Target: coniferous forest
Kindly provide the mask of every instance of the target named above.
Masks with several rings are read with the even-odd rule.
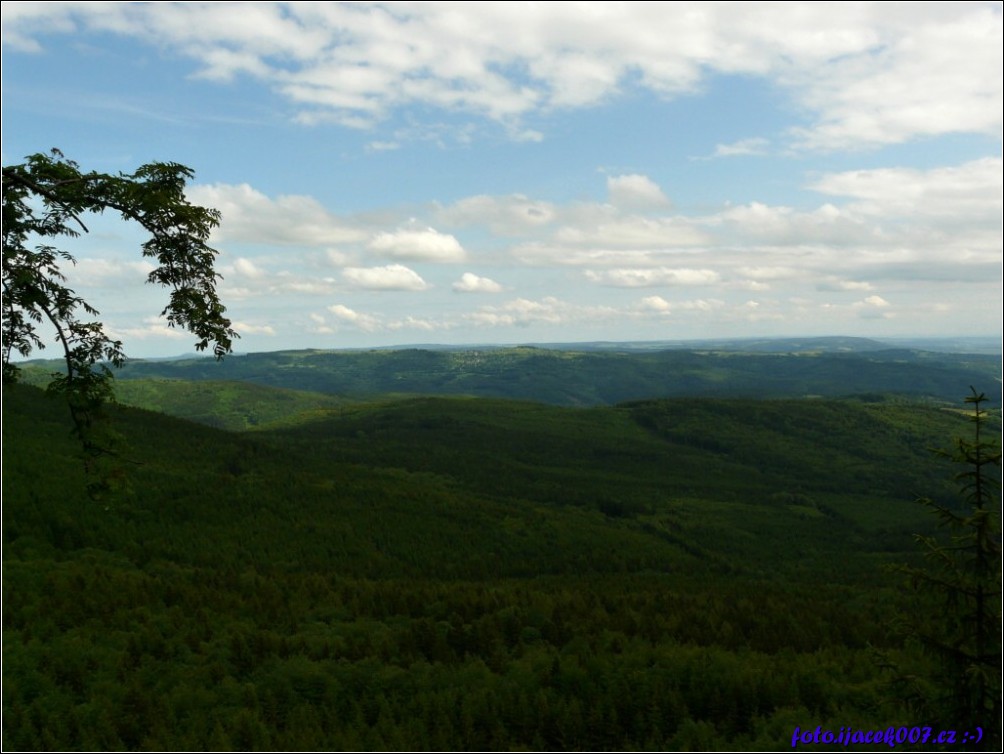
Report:
[[[849,738],[856,733],[905,729],[893,748],[908,750],[992,750],[1000,744],[1000,678],[990,677],[990,701],[965,720],[952,667],[921,638],[940,635],[965,652],[968,582],[926,590],[915,576],[932,566],[915,534],[966,552],[965,534],[940,525],[932,505],[967,516],[971,503],[953,475],[972,469],[931,453],[973,435],[967,383],[949,401],[941,386],[952,369],[989,370],[978,358],[915,357],[910,390],[875,378],[865,392],[837,391],[833,368],[777,371],[748,355],[648,355],[649,364],[628,373],[616,354],[584,360],[592,391],[547,372],[538,360],[559,356],[522,352],[520,380],[470,353],[445,372],[433,352],[408,352],[409,369],[367,378],[381,390],[326,389],[321,369],[302,368],[295,385],[245,381],[230,373],[183,374],[181,362],[127,366],[105,423],[117,435],[115,458],[88,471],[62,401],[34,385],[7,386],[3,393],[3,746],[5,750],[574,750],[820,750],[890,750],[891,743]],[[993,502],[983,612],[996,622],[989,652],[1000,669],[999,515]],[[364,387],[363,373],[384,355],[360,354],[354,372],[339,362],[343,378]],[[1000,435],[999,393],[982,422],[984,440]],[[818,729],[848,736],[849,746],[800,736]],[[1000,466],[980,468],[991,495]],[[680,388],[646,394],[656,376]],[[877,374],[897,368],[872,359]]]

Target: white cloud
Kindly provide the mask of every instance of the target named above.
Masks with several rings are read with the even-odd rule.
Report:
[[[872,222],[867,222],[856,213],[826,203],[811,211],[797,211],[787,206],[772,206],[753,201],[749,204],[728,208],[717,215],[705,219],[709,226],[721,225],[726,237],[746,246],[754,238],[756,242],[784,245],[830,244],[838,246],[850,243],[874,243],[883,241],[880,227]]]
[[[890,310],[891,305],[888,301],[877,295],[872,295],[852,305],[860,317],[866,319],[889,319],[895,316]]]
[[[862,281],[856,281],[836,279],[831,278],[823,281],[816,285],[817,291],[860,292],[869,291],[873,289],[872,283]]]
[[[532,200],[521,194],[514,194],[509,196],[497,197],[485,195],[479,195],[466,198],[439,210],[438,217],[445,223],[456,226],[487,225],[494,234],[506,236],[518,236],[533,232],[554,221],[556,214],[555,206],[548,202]]]
[[[437,262],[458,262],[464,250],[455,236],[426,226],[426,222],[463,226],[498,266],[506,252],[518,265],[551,270],[545,279],[567,281],[579,278],[600,286],[625,289],[714,287],[730,304],[715,309],[711,296],[684,303],[650,296],[632,307],[602,309],[622,320],[660,312],[660,299],[675,318],[714,311],[718,323],[797,317],[806,320],[825,310],[826,320],[835,325],[844,317],[897,315],[904,322],[911,301],[901,295],[896,306],[880,306],[872,296],[880,290],[903,290],[903,283],[917,288],[952,281],[969,285],[990,279],[999,271],[1002,161],[997,157],[923,171],[895,167],[815,175],[806,183],[830,201],[805,209],[754,202],[687,216],[667,208],[644,215],[631,213],[663,193],[642,175],[605,177],[608,193],[620,202],[544,202],[521,194],[470,196],[446,206],[407,207],[407,217],[389,209],[358,222],[400,229],[324,247],[315,252],[283,255],[286,271],[274,271],[280,257],[236,256],[222,269],[232,285],[225,293],[236,298],[330,295],[350,287],[376,291],[423,291],[432,288],[418,272],[402,264],[370,265],[358,261],[376,256]],[[369,332],[418,331],[467,325],[518,326],[598,321],[595,309],[544,296],[517,266],[506,279],[519,297],[510,303],[480,308],[449,323],[419,309],[405,316],[390,307],[365,322]],[[504,288],[496,281],[467,271],[449,286],[456,293],[500,293]],[[758,298],[755,306],[741,305],[738,298],[768,291],[777,299]],[[490,235],[522,239],[509,247]],[[435,293],[420,300],[421,306],[434,306]],[[582,276],[568,272],[568,267],[580,267]]]
[[[375,317],[371,315],[360,313],[342,304],[336,304],[326,308],[335,318],[341,322],[353,325],[366,332],[372,332],[380,328],[379,320]],[[319,323],[324,327],[323,318],[319,318],[323,321]]]
[[[708,236],[701,230],[693,226],[687,219],[678,217],[645,217],[629,216],[591,226],[587,224],[576,226],[563,226],[553,236],[560,243],[581,246],[617,248],[654,248],[670,246],[692,246],[708,242]]]
[[[276,297],[292,294],[296,296],[329,295],[339,286],[338,280],[330,276],[321,276],[316,269],[311,269],[315,264],[309,255],[290,253],[267,258],[271,266],[279,260],[293,268],[276,271],[265,268],[260,260],[254,260],[244,257],[236,257],[228,264],[218,267],[224,279],[220,284],[220,292],[227,298],[249,299],[256,298],[275,301]]]
[[[770,290],[771,286],[768,284],[761,281],[751,280],[740,280],[731,282],[731,287],[757,292],[762,292]]]
[[[802,273],[799,269],[787,266],[743,266],[735,269],[740,275],[760,281],[767,280],[787,280],[799,277]]]
[[[364,332],[370,333],[382,331],[391,332],[406,330],[414,330],[429,332],[449,327],[432,320],[409,315],[393,319],[388,319],[377,315],[362,313],[352,309],[342,304],[337,304],[327,307],[327,311],[341,324],[353,326]],[[315,313],[310,315],[310,319],[314,322],[313,332],[328,334],[335,332],[335,328],[329,325],[325,317]]]
[[[264,277],[265,273],[250,259],[240,257],[235,259],[232,266],[235,272],[242,277],[252,279],[260,279]]]
[[[513,124],[531,113],[600,105],[628,89],[646,88],[664,97],[697,91],[705,78],[718,74],[765,78],[791,96],[810,121],[794,135],[805,148],[833,149],[897,143],[924,136],[959,132],[999,135],[1001,124],[1001,15],[998,3],[785,3],[782,13],[771,3],[660,4],[655,14],[649,4],[406,3],[390,5],[363,3],[57,3],[5,3],[2,38],[10,51],[36,51],[54,35],[89,29],[136,37],[196,60],[201,78],[222,83],[247,75],[276,91],[297,106],[301,123],[332,121],[363,128],[397,110],[418,105],[474,113],[503,123],[514,138],[539,138],[539,132]]]
[[[37,41],[37,37],[52,33],[74,33],[78,27],[72,17],[70,3],[65,2],[48,4],[25,2],[9,2],[3,6],[2,21],[2,44],[13,51],[25,53],[42,53],[43,46]]]
[[[427,332],[438,330],[443,328],[440,324],[431,320],[414,317],[410,315],[400,319],[394,320],[387,323],[386,329],[390,331],[409,330],[417,330]]]
[[[883,308],[890,306],[890,303],[878,295],[873,295],[864,299],[862,303],[868,306]]]
[[[582,249],[560,245],[555,243],[531,242],[516,246],[512,250],[513,256],[522,263],[533,266],[624,266],[645,267],[658,266],[666,263],[666,258],[673,255],[666,250],[629,250],[602,248]],[[685,249],[683,253],[688,253],[691,249]]]
[[[850,171],[824,175],[809,186],[814,190],[831,195],[850,197],[857,200],[848,209],[873,217],[953,218],[962,223],[992,224],[999,229],[1004,187],[1004,159],[988,157],[959,165],[925,170],[905,168],[890,168]]]
[[[817,114],[817,121],[811,128],[795,131],[805,147],[831,149],[898,143],[921,136],[969,132],[1000,136],[1002,102],[1001,15],[997,4],[969,4],[966,8],[941,3],[927,5],[921,14],[912,13],[921,6],[903,5],[869,13],[873,40],[848,55],[802,73],[792,72],[790,77],[802,102]]]
[[[155,316],[142,318],[143,326],[121,327],[110,325],[106,328],[109,335],[114,338],[124,340],[143,340],[151,338],[165,338],[176,340],[192,337],[187,331],[169,326],[165,318]]]
[[[766,154],[766,149],[769,143],[767,139],[758,137],[744,139],[728,144],[720,144],[716,145],[713,157],[747,156],[760,155]]]
[[[326,263],[336,266],[344,266],[348,264],[352,258],[351,255],[337,249],[330,248],[325,250],[323,257]]]
[[[726,303],[717,299],[701,299],[670,302],[660,296],[650,296],[642,299],[639,308],[642,312],[654,312],[660,314],[669,314],[675,312],[709,312],[723,308]]]
[[[108,287],[118,288],[122,286],[134,284],[138,287],[147,280],[148,275],[155,269],[154,265],[145,260],[123,261],[86,257],[77,260],[76,265],[66,265],[64,271],[69,281],[74,285],[83,285],[103,288]]]
[[[670,303],[660,296],[650,296],[642,299],[641,304],[641,308],[662,313],[670,311],[672,307]]]
[[[328,325],[325,317],[316,313],[309,313],[309,319],[313,324],[306,326],[306,331],[317,334],[331,334],[335,332],[334,328]]]
[[[466,293],[497,293],[503,290],[501,285],[494,281],[488,278],[479,276],[469,272],[463,274],[460,280],[453,284],[452,289],[457,292]]]
[[[249,323],[234,321],[233,328],[242,335],[259,335],[274,336],[276,333],[274,328],[270,325],[254,325]]]
[[[425,290],[428,286],[424,280],[414,271],[402,265],[389,265],[380,267],[364,268],[351,267],[343,270],[342,275],[348,282],[357,287],[374,290],[396,290],[419,291]]]
[[[424,230],[403,230],[379,233],[368,244],[369,248],[381,255],[395,259],[438,262],[460,262],[466,258],[466,253],[454,236],[437,232],[431,228]]]
[[[670,203],[668,199],[657,184],[646,176],[637,174],[608,177],[607,183],[609,202],[615,206],[626,209],[636,209],[643,210],[648,209],[667,208]]]
[[[298,195],[286,195],[272,199],[248,185],[213,184],[191,186],[186,195],[194,204],[215,208],[222,213],[221,225],[214,233],[214,241],[237,241],[260,244],[283,245],[324,246],[362,240],[367,234],[350,226],[328,211],[313,197]]]
[[[668,268],[667,267],[633,269],[629,268],[613,269],[598,271],[588,270],[584,273],[589,280],[605,285],[620,287],[637,287],[709,285],[719,282],[719,273],[709,269]]]
[[[582,306],[563,301],[555,297],[548,296],[536,301],[520,297],[498,306],[487,306],[466,315],[464,319],[478,326],[510,326],[525,327],[536,324],[556,325],[570,322],[581,323],[591,320],[599,320],[616,316],[616,309],[604,306]]]
[[[330,295],[337,286],[336,282],[333,278],[315,279],[299,279],[290,277],[278,280],[268,291],[301,295]]]

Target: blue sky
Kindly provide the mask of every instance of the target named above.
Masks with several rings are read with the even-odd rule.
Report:
[[[56,146],[87,170],[130,172],[149,160],[181,162],[197,171],[188,197],[224,212],[213,246],[219,250],[220,292],[241,335],[239,351],[435,343],[506,343],[681,339],[843,334],[869,336],[1000,334],[1002,233],[1002,20],[1000,3],[35,3],[3,2],[3,164]],[[92,233],[65,246],[79,259],[69,278],[134,357],[188,352],[192,340],[156,319],[167,293],[146,285],[138,231],[109,217],[89,222]]]

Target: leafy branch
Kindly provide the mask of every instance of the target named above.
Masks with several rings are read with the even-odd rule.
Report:
[[[128,174],[83,173],[76,164],[54,148],[50,153],[29,155],[22,164],[3,167],[3,382],[16,382],[19,374],[14,355],[26,358],[47,343],[39,328],[47,324],[53,328],[67,368],[64,375],[56,375],[49,390],[66,396],[75,430],[88,456],[95,457],[112,452],[94,431],[102,405],[112,397],[110,365],[119,368],[125,358],[121,342],[108,336],[101,322],[93,320],[100,312],[67,286],[60,265],[76,263],[72,254],[47,243],[51,239],[71,239],[89,231],[82,217],[89,213],[118,212],[124,220],[138,223],[150,236],[141,246],[143,256],[156,259],[158,265],[146,280],[171,289],[168,303],[160,313],[171,327],[181,327],[196,336],[195,350],[211,349],[218,360],[231,351],[237,337],[216,290],[215,260],[218,252],[207,244],[211,232],[220,222],[219,211],[190,204],[183,191],[194,171],[177,163],[151,162]]]

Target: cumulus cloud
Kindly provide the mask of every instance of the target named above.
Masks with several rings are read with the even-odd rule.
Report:
[[[152,338],[165,338],[176,340],[192,337],[186,331],[171,327],[164,318],[156,316],[144,317],[141,326],[119,327],[109,323],[107,331],[111,337],[124,340],[130,339],[141,340]]]
[[[536,324],[556,325],[568,322],[579,322],[608,318],[617,314],[616,308],[601,306],[581,306],[549,296],[538,300],[533,300],[520,297],[509,301],[499,306],[487,306],[466,315],[465,319],[470,323],[481,326],[502,327],[509,326],[526,327]]]
[[[452,235],[440,233],[430,227],[424,230],[403,230],[379,233],[368,244],[369,248],[380,255],[396,259],[437,262],[459,262],[466,258],[465,252],[458,240]]]
[[[626,268],[597,271],[588,270],[584,273],[589,280],[605,285],[620,287],[635,287],[711,285],[719,281],[720,275],[711,269],[661,268],[640,268],[636,269]]]
[[[502,286],[493,280],[473,274],[468,272],[463,274],[460,280],[453,284],[452,289],[457,292],[464,293],[497,293],[503,290]]]
[[[885,217],[954,218],[962,223],[991,223],[999,229],[1004,183],[1004,159],[987,157],[959,165],[923,170],[903,168],[890,168],[850,171],[824,175],[809,186],[816,191],[827,194],[852,198],[851,210],[870,217]]]
[[[737,273],[743,276],[761,281],[766,280],[786,280],[798,277],[803,273],[798,269],[788,266],[742,266],[736,269]]]
[[[389,290],[420,291],[425,290],[428,286],[424,280],[414,271],[402,265],[389,265],[387,266],[366,268],[350,267],[343,270],[342,275],[351,284],[356,287],[374,290]]]
[[[433,320],[416,317],[409,315],[402,318],[393,320],[388,322],[385,327],[388,331],[411,330],[417,330],[426,332],[430,332],[441,329],[443,326],[439,323]]]
[[[377,315],[359,312],[343,304],[335,304],[326,309],[335,319],[337,324],[351,326],[368,333],[383,331],[393,332],[405,330],[413,330],[429,332],[448,326],[429,319],[409,315],[390,319]],[[328,324],[326,317],[313,313],[309,316],[313,324],[312,331],[321,334],[329,334],[335,332],[335,327]]]
[[[512,249],[513,256],[522,263],[531,266],[625,266],[644,267],[659,266],[674,256],[668,250],[632,250],[601,248],[590,248],[584,249],[543,242],[532,242],[518,245]],[[687,249],[684,253],[691,251]]]
[[[884,242],[880,228],[853,212],[828,203],[810,211],[800,211],[784,206],[773,206],[754,201],[748,204],[728,208],[717,215],[705,219],[709,227],[719,226],[727,237],[747,246],[752,238],[757,242],[782,245],[830,244],[838,246],[851,243]]]
[[[881,297],[877,295],[872,295],[854,304],[853,308],[857,310],[859,317],[866,319],[888,319],[894,316],[890,310],[891,304]]]
[[[872,39],[844,57],[790,76],[803,103],[818,115],[812,127],[794,131],[805,147],[828,149],[899,143],[920,136],[970,132],[999,136],[1001,124],[1002,87],[1001,64],[1002,27],[999,9],[986,4],[972,4],[962,13],[952,12],[952,6],[928,7],[925,14],[910,18],[911,7],[876,9],[868,27]]]
[[[479,195],[466,198],[439,210],[438,217],[445,223],[456,226],[487,225],[494,234],[505,236],[518,236],[533,232],[553,222],[556,216],[555,206],[548,202],[532,200],[520,193],[502,197]]]
[[[323,260],[328,264],[336,266],[344,266],[348,264],[352,257],[347,253],[335,248],[330,248],[325,250],[323,256]]]
[[[262,279],[266,274],[250,259],[240,257],[235,259],[232,265],[234,271],[241,277],[252,279]]]
[[[660,296],[650,296],[642,299],[638,308],[643,312],[654,312],[660,314],[668,314],[681,311],[691,311],[708,312],[719,309],[726,305],[723,301],[716,299],[701,299],[670,302]]]
[[[868,282],[837,279],[830,278],[822,281],[816,285],[816,289],[820,291],[853,292],[858,292],[869,291],[873,289],[872,284]]]
[[[330,325],[329,326],[325,317],[316,313],[310,313],[309,318],[312,324],[306,326],[306,330],[309,332],[319,334],[332,334],[335,330]]]
[[[375,317],[371,315],[360,313],[342,304],[335,304],[327,308],[327,311],[331,313],[338,321],[355,326],[364,331],[369,332],[379,329],[379,320]],[[325,326],[322,316],[314,319],[315,322],[321,320],[318,324]]]
[[[640,308],[658,312],[667,312],[671,310],[671,304],[663,298],[659,296],[650,296],[642,299]]]
[[[147,260],[124,261],[85,257],[77,260],[76,264],[67,266],[64,272],[74,285],[83,285],[102,288],[109,287],[117,287],[145,282],[148,276],[156,267]]]
[[[352,227],[328,211],[313,197],[301,195],[286,195],[272,199],[248,185],[211,184],[191,186],[186,195],[194,204],[217,208],[222,214],[221,224],[214,232],[214,241],[237,241],[260,244],[312,246],[325,246],[360,240],[366,237],[365,233]]]
[[[686,218],[670,216],[652,217],[625,216],[598,223],[594,226],[587,223],[563,226],[553,236],[554,240],[564,244],[580,246],[616,248],[649,248],[691,246],[707,243],[709,239],[706,233]]]
[[[867,316],[905,319],[911,299],[900,297],[896,306],[880,304],[877,291],[955,282],[968,285],[999,277],[999,231],[1002,161],[994,157],[952,166],[926,169],[882,168],[815,175],[806,183],[827,201],[799,208],[753,201],[702,214],[683,215],[670,207],[642,209],[643,202],[663,196],[657,185],[636,174],[603,178],[611,201],[545,202],[522,194],[470,196],[445,206],[409,207],[407,218],[389,210],[366,221],[400,229],[324,246],[312,253],[283,257],[290,271],[273,271],[279,257],[269,257],[267,268],[257,255],[238,256],[221,268],[228,279],[227,297],[332,294],[350,287],[375,291],[423,291],[432,288],[417,271],[396,262],[377,267],[358,262],[368,257],[455,264],[465,252],[456,237],[424,223],[464,226],[473,235],[519,239],[505,250],[517,265],[506,279],[521,296],[508,303],[482,307],[449,323],[418,310],[405,316],[390,310],[358,322],[370,332],[440,329],[460,325],[511,327],[600,321],[599,309],[620,321],[672,313],[674,322],[714,311],[715,322],[750,322],[788,317],[806,320],[824,311],[828,322]],[[536,296],[520,266],[551,270],[550,280],[582,280],[609,288],[634,289],[713,287],[729,304],[707,295],[686,303],[655,296],[625,308],[578,306],[561,299]],[[466,271],[448,287],[455,293],[499,293],[504,289],[497,281]],[[772,296],[741,304],[739,296],[759,296],[769,290]],[[499,242],[492,265],[500,263],[504,248]],[[322,276],[333,264],[342,269],[332,277]],[[428,296],[420,298],[421,306],[434,305]],[[315,333],[332,325],[316,322]],[[568,267],[580,267],[581,275],[570,273]]]
[[[890,303],[878,295],[873,295],[864,299],[861,303],[868,306],[882,308],[889,307]]]
[[[628,209],[655,209],[668,207],[670,203],[668,199],[657,184],[646,176],[637,174],[608,177],[607,183],[608,194],[610,203],[618,207]]]
[[[257,325],[244,322],[235,321],[232,326],[237,332],[243,335],[259,335],[274,336],[276,333],[274,328],[270,325]]]
[[[655,15],[645,3],[607,4],[425,3],[388,6],[368,3],[258,3],[236,6],[220,3],[18,3],[3,13],[3,40],[9,51],[38,52],[56,35],[88,30],[132,36],[196,60],[198,76],[223,85],[240,76],[250,77],[292,102],[302,123],[334,122],[367,128],[397,110],[418,106],[473,113],[504,124],[513,138],[539,138],[539,132],[512,124],[536,112],[597,106],[630,89],[644,88],[665,98],[696,91],[708,75],[741,75],[766,79],[790,96],[810,120],[792,136],[806,149],[832,149],[898,143],[922,136],[961,132],[999,135],[1001,124],[1001,15],[997,3],[833,4],[787,3],[782,14],[771,4],[705,4],[696,14],[690,4],[664,4]]]
[[[297,295],[329,295],[337,286],[337,281],[333,278],[298,278],[290,276],[284,276],[278,280],[268,289],[272,292],[287,293]]]

